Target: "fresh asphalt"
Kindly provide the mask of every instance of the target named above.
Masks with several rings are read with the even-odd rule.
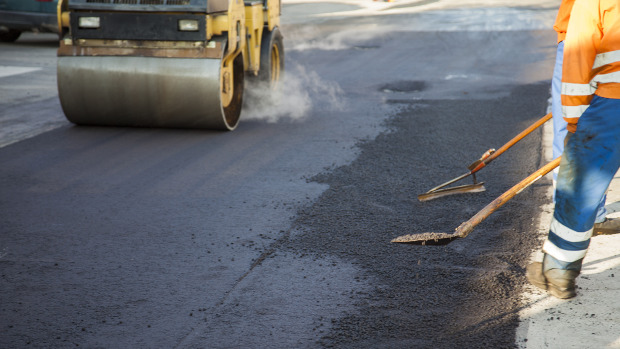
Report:
[[[416,195],[461,173],[488,148],[498,147],[546,113],[553,52],[553,31],[538,28],[501,30],[442,31],[410,29],[410,23],[432,22],[436,12],[371,17],[349,17],[284,24],[288,90],[272,119],[249,110],[235,132],[80,127],[57,121],[55,129],[0,148],[0,285],[0,347],[179,347],[184,348],[399,347],[514,347],[525,265],[537,243],[528,235],[538,229],[538,208],[547,198],[548,179],[530,187],[480,225],[469,237],[442,247],[392,245],[388,240],[405,232],[450,231],[541,164],[541,130],[534,133],[479,174],[488,192],[419,203]],[[492,27],[527,13],[546,14],[552,9],[516,9],[444,11],[443,19],[492,14]],[[21,103],[3,99],[4,111],[21,112],[39,102],[36,113],[56,119],[62,114],[54,99],[44,98],[53,84],[36,98],[25,96]],[[31,42],[3,44],[0,52],[41,52],[46,63],[53,46]],[[38,74],[34,71],[0,78],[0,87],[7,90]],[[51,74],[53,67],[43,63],[40,74]],[[12,55],[8,66],[21,65]]]

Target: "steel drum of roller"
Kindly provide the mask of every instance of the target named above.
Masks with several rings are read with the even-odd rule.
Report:
[[[228,105],[223,104],[220,92],[221,60],[212,59],[163,58],[149,57],[59,57],[57,74],[60,101],[65,115],[71,122],[81,125],[97,125],[155,127],[198,128],[233,130],[238,123],[239,111],[234,109],[240,108],[240,100],[228,101]],[[244,88],[242,84],[237,83],[235,87]]]

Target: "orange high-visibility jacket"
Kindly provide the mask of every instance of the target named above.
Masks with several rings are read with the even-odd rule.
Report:
[[[594,94],[607,98],[620,99],[620,0],[576,0],[573,7],[564,44],[564,54],[562,80],[562,104],[563,116],[569,124],[567,128],[571,132],[575,132],[578,119],[588,107]]]
[[[561,4],[559,8],[555,23],[553,29],[557,32],[558,36],[558,44],[565,39],[571,11],[575,0],[562,0]]]

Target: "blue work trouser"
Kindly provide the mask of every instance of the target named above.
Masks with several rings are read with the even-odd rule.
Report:
[[[570,137],[563,152],[556,188],[556,203],[554,213],[547,240],[543,247],[544,252],[561,262],[570,263],[583,259],[588,248],[600,201],[620,166],[620,99],[611,99],[594,96],[593,100],[580,119],[575,134]]]
[[[553,74],[551,90],[552,104],[553,138],[552,149],[553,160],[561,155],[564,149],[564,140],[567,133],[567,123],[563,118],[561,99],[562,70],[563,62],[564,42],[562,41],[557,45],[556,57]],[[599,223],[604,221],[606,216],[605,202],[606,196],[604,195],[601,199],[597,213],[596,222]],[[557,169],[553,171],[553,179],[555,185],[557,182]],[[555,200],[555,192],[554,194],[554,202]]]

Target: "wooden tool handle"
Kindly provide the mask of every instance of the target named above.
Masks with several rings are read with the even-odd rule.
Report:
[[[472,174],[478,171],[494,160],[496,158],[522,139],[529,134],[534,130],[552,118],[552,113],[549,113],[543,117],[527,128],[501,147],[497,151],[493,152],[490,156],[485,159],[472,170],[471,171]]]
[[[463,223],[456,229],[455,234],[461,237],[466,237],[474,228],[476,226],[484,220],[504,204],[530,185],[560,165],[559,164],[562,157],[558,157],[536,171],[501,195],[486,206],[475,215],[467,221]]]

